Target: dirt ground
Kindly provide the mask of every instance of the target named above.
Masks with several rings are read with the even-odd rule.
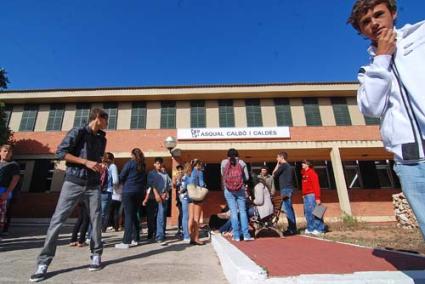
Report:
[[[357,222],[359,223],[351,224],[337,223],[329,225],[329,232],[326,233],[324,238],[331,240],[344,242],[376,248],[383,248],[421,254],[425,255],[425,242],[419,230],[417,229],[402,229],[397,227],[395,223],[382,223],[376,224]]]

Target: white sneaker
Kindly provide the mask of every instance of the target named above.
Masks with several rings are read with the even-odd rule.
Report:
[[[308,229],[305,229],[304,233],[307,235],[308,234],[313,234],[313,231],[309,231]]]
[[[119,243],[120,244],[116,244],[115,247],[115,248],[122,249],[129,249],[130,245],[129,244]]]
[[[91,263],[89,267],[89,271],[96,271],[101,269],[102,268],[101,265],[101,257],[98,255],[94,255],[92,256],[91,257]]]
[[[312,230],[314,231],[310,233],[316,236],[320,236],[324,235],[324,232],[321,232],[317,230]]]
[[[37,271],[32,275],[31,276],[29,280],[31,282],[38,282],[44,280],[46,277],[48,266],[43,264],[37,266]]]
[[[136,241],[132,240],[131,244],[128,246],[132,247],[137,246],[140,244]]]
[[[191,239],[184,239],[183,242],[185,244],[190,244],[191,243]]]

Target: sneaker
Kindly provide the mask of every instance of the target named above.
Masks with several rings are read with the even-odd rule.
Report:
[[[127,249],[131,246],[128,244],[120,243],[118,244],[117,244],[113,247],[120,249]]]
[[[191,239],[183,239],[183,243],[186,244],[190,244],[191,243]]]
[[[139,244],[139,242],[132,240],[130,246],[131,247],[138,246]]]
[[[34,282],[38,282],[44,280],[46,277],[48,266],[46,265],[38,265],[37,270],[30,278],[29,281]]]
[[[232,240],[236,242],[240,242],[240,239],[238,238],[232,238]]]
[[[250,236],[248,237],[244,237],[244,239],[242,240],[247,241],[254,241],[254,238]]]
[[[168,243],[164,240],[159,240],[156,242],[162,246],[166,246],[167,244]]]
[[[287,230],[283,232],[283,235],[286,236],[291,236],[296,235],[296,232],[288,230]]]
[[[94,255],[92,256],[91,257],[91,263],[89,267],[89,271],[96,271],[101,269],[102,268],[101,265],[101,257],[98,255]]]
[[[305,229],[304,234],[308,235],[309,234],[313,234],[313,231],[309,231],[308,229]]]
[[[89,245],[91,240],[90,238],[87,238],[85,242],[88,246]]]
[[[320,236],[324,235],[324,232],[323,232],[316,230],[312,230],[314,231],[310,233],[316,236]]]

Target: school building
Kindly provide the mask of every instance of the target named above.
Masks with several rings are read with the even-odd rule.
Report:
[[[7,123],[13,131],[16,144],[14,156],[21,166],[22,182],[14,205],[13,216],[21,218],[48,218],[52,215],[64,177],[65,162],[56,160],[55,150],[68,130],[87,122],[89,112],[92,107],[102,107],[109,113],[109,123],[107,131],[107,151],[114,153],[119,169],[129,159],[131,149],[137,147],[142,149],[147,159],[147,167],[152,169],[153,159],[158,156],[163,157],[170,175],[178,163],[198,158],[205,162],[205,172],[206,182],[210,191],[204,205],[205,217],[220,210],[219,206],[225,203],[220,183],[220,161],[224,159],[229,148],[236,148],[243,160],[247,162],[252,173],[258,173],[261,166],[266,165],[272,170],[275,165],[276,153],[286,151],[294,171],[294,185],[297,189],[294,196],[295,209],[298,217],[304,216],[300,191],[300,160],[307,159],[312,161],[319,175],[323,201],[328,207],[326,217],[330,219],[339,217],[344,213],[368,221],[395,221],[392,205],[392,194],[400,192],[400,186],[393,169],[392,155],[385,151],[381,142],[377,120],[364,117],[358,110],[356,99],[358,84],[349,82],[327,83],[263,84],[235,85],[179,86],[113,88],[0,91],[0,99],[5,105]],[[169,222],[175,223],[177,216],[175,201],[176,196],[174,192]]]

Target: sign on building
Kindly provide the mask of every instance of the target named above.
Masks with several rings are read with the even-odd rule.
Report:
[[[271,139],[282,138],[290,138],[289,127],[251,127],[247,128],[199,128],[177,129],[177,140],[199,140],[222,139],[262,139],[267,138]]]

